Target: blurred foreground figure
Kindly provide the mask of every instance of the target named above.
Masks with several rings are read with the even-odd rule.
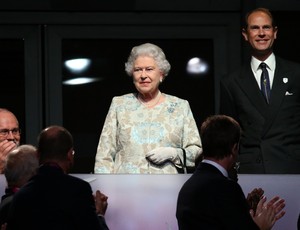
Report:
[[[15,149],[8,154],[5,164],[4,170],[4,174],[7,182],[7,186],[5,190],[5,194],[2,196],[0,206],[0,225],[7,223],[8,219],[8,214],[10,205],[14,195],[22,186],[26,184],[29,179],[35,174],[38,168],[39,164],[38,160],[37,151],[35,147],[31,145],[20,145]]]
[[[193,229],[216,230],[234,229],[251,230],[259,229],[264,230],[270,230],[277,220],[284,216],[285,201],[276,196],[268,202],[261,189],[253,190],[248,196],[249,205],[246,199],[241,187],[236,181],[232,180],[228,177],[228,173],[235,165],[238,153],[241,130],[239,125],[235,120],[230,117],[222,115],[216,115],[207,118],[202,125],[200,130],[203,152],[203,159],[199,164],[194,173],[185,183],[182,187],[178,196],[176,216],[178,221],[179,230]],[[253,205],[253,209],[250,209],[249,203]],[[258,204],[256,204],[257,200],[255,196],[259,197]]]
[[[15,194],[11,206],[7,228],[9,230],[29,229],[32,230],[72,230],[97,230],[108,229],[104,217],[107,206],[107,197],[98,190],[94,197],[89,183],[79,178],[67,174],[73,165],[74,152],[73,147],[73,139],[71,135],[65,128],[58,126],[51,126],[41,131],[38,140],[38,151],[40,163],[40,167],[36,175],[24,186]]]

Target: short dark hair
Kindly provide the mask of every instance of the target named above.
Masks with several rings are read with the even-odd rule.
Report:
[[[47,128],[46,128],[42,131],[38,137],[38,151],[40,158],[40,162],[44,162],[46,160],[56,159],[57,160],[63,160],[67,159],[67,155],[70,149],[73,148],[73,140],[72,136],[69,131],[64,128],[65,127],[57,126],[51,126]]]
[[[224,115],[212,115],[207,118],[202,124],[200,129],[200,133],[203,151],[203,157],[212,157],[217,159],[221,159],[231,154],[232,147],[237,143],[239,143],[241,134],[241,129],[237,121],[236,121],[231,117]]]
[[[275,20],[275,19],[272,14],[270,10],[266,8],[260,7],[261,8],[256,8],[252,10],[247,13],[246,14],[244,19],[243,28],[246,29],[247,29],[248,25],[248,19],[251,14],[257,12],[262,12],[268,15],[270,18],[272,22],[272,26],[275,27],[277,27]]]

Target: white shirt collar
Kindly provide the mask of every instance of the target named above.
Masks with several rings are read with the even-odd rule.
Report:
[[[226,177],[228,177],[228,173],[226,169],[219,164],[213,161],[207,159],[203,159],[202,161],[203,163],[207,163],[214,166]]]
[[[268,69],[269,69],[274,72],[275,68],[275,56],[273,52],[267,59],[263,61],[263,62],[267,64]],[[251,66],[252,70],[256,73],[259,68],[260,70],[260,67],[259,66],[262,61],[261,61],[256,58],[252,56],[251,61]]]

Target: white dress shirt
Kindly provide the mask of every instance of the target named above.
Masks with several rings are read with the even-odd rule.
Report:
[[[266,63],[270,81],[270,89],[272,89],[272,86],[274,78],[275,69],[276,65],[275,56],[273,53],[264,61],[262,62]],[[260,80],[262,71],[260,67],[261,61],[252,56],[250,65],[254,75],[260,89]]]

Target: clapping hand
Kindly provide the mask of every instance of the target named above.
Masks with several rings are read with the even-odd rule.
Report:
[[[283,210],[285,206],[285,200],[280,198],[279,196],[276,196],[272,198],[269,202],[266,202],[267,198],[263,196],[258,203],[257,208],[255,213],[251,208],[250,213],[255,223],[259,226],[261,230],[268,230],[272,229],[272,228],[276,222],[278,220],[284,216],[285,215],[285,211]]]
[[[108,201],[108,197],[104,194],[102,193],[98,190],[97,190],[95,195],[94,196],[96,209],[96,213],[101,216],[104,216],[107,209],[108,204],[107,199]]]
[[[263,188],[257,188],[253,189],[250,193],[248,193],[247,197],[247,201],[250,207],[250,209],[252,209],[254,213],[255,214],[257,207],[258,204],[260,200],[263,196],[264,192],[265,191],[261,189]]]

